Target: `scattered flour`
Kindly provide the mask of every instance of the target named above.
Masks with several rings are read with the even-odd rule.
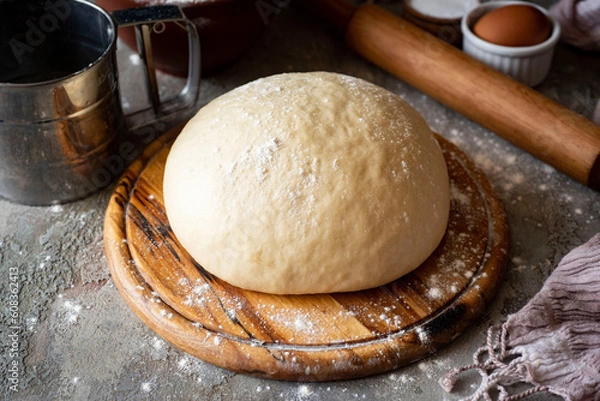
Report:
[[[53,213],[62,213],[64,210],[63,206],[59,204],[58,204],[50,207],[50,211]]]
[[[78,321],[79,315],[82,310],[82,306],[75,303],[69,300],[65,300],[63,303],[63,307],[65,312],[65,317],[69,323],[75,323]]]
[[[245,169],[250,167],[255,168],[256,177],[260,180],[264,180],[269,172],[269,168],[274,159],[276,152],[281,147],[281,141],[277,138],[273,138],[260,146],[246,149],[239,160],[235,161],[232,165],[229,166],[228,174],[232,174],[237,168]]]
[[[421,342],[421,343],[425,344],[429,342],[429,335],[420,327],[419,326],[416,330],[416,332]]]
[[[524,263],[524,261],[522,257],[518,256],[513,256],[511,259],[511,261],[515,264],[520,264]]]
[[[452,268],[456,270],[462,270],[466,268],[466,264],[463,260],[457,259],[452,262]],[[470,276],[468,276],[469,279],[472,275],[472,272]],[[467,274],[466,272],[465,275]]]
[[[433,287],[428,290],[428,294],[430,298],[437,299],[441,299],[443,295],[442,291],[438,288],[437,287]]]
[[[142,391],[147,393],[151,392],[153,388],[153,384],[150,382],[143,382],[140,387]]]
[[[461,203],[466,205],[470,203],[470,200],[468,196],[462,192],[460,190],[456,185],[452,184],[450,189],[451,191],[451,199],[453,199]]]
[[[31,317],[27,317],[25,321],[26,322],[27,330],[30,331],[36,330],[35,329],[36,325],[38,321],[37,317],[33,316],[29,316]]]
[[[437,379],[442,372],[444,373],[448,371],[453,365],[453,361],[446,358],[432,358],[421,361],[418,365],[419,370],[420,370],[425,374],[428,379]]]
[[[313,394],[313,390],[307,385],[303,384],[298,387],[298,395],[301,397],[307,397]]]

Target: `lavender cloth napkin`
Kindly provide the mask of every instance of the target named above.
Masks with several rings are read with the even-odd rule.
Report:
[[[521,399],[535,393],[545,392],[561,396],[567,401],[600,401],[600,233],[585,244],[573,250],[564,257],[537,295],[518,312],[509,316],[504,324],[489,329],[486,346],[478,350],[474,356],[474,364],[453,370],[439,380],[441,385],[446,391],[451,391],[459,374],[475,368],[483,378],[478,390],[465,400],[492,400],[490,393],[499,392],[498,400],[512,401]],[[524,382],[533,385],[527,391],[510,395],[511,385]]]
[[[561,0],[551,7],[550,12],[561,26],[561,37],[563,41],[581,49],[591,51],[600,51],[600,0]],[[600,103],[599,101],[594,112],[592,119],[596,124],[600,124]]]
[[[561,0],[552,6],[550,11],[559,23],[561,27],[561,36],[562,40],[583,50],[600,51],[600,0]]]

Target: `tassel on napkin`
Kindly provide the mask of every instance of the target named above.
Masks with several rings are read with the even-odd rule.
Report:
[[[482,377],[481,386],[467,401],[492,400],[491,392],[498,393],[498,401],[515,401],[536,393],[544,392],[561,396],[568,401],[600,401],[600,233],[587,243],[575,249],[564,257],[538,294],[517,313],[509,316],[504,324],[488,329],[487,345],[479,349],[474,356],[474,364],[453,370],[439,380],[441,385],[446,391],[451,391],[459,374],[475,368]],[[510,394],[511,386],[517,383],[527,383],[532,386],[527,390],[516,394]]]

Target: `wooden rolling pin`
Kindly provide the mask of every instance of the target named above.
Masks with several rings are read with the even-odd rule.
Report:
[[[600,191],[600,126],[544,96],[527,86],[473,59],[464,53],[397,16],[377,6],[369,4],[357,7],[344,0],[296,0],[305,8],[323,18],[344,34],[348,46],[362,56],[445,105],[453,109],[585,185]]]

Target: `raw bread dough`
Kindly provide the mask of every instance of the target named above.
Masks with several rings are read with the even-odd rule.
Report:
[[[216,99],[201,109],[186,126],[175,142],[168,157],[164,179],[164,193],[167,217],[180,243],[203,268],[233,285],[262,292],[290,294],[339,292],[366,289],[390,282],[418,267],[435,249],[445,233],[449,212],[449,182],[444,157],[425,120],[397,95],[360,79],[339,74],[318,72],[285,74],[263,78],[240,87]]]

